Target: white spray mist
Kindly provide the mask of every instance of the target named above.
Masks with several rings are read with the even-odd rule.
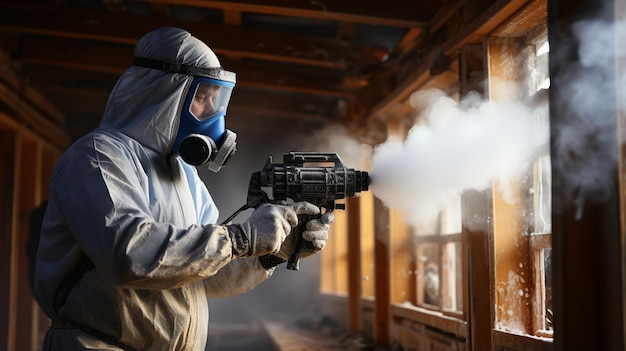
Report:
[[[619,76],[616,70],[616,62],[623,64],[626,57],[626,51],[618,47],[626,42],[626,25],[625,21],[611,22],[595,19],[590,19],[575,23],[571,29],[578,46],[579,61],[561,65],[553,83],[560,87],[558,102],[567,113],[560,117],[557,124],[553,125],[553,154],[557,156],[553,161],[553,166],[563,178],[559,184],[563,199],[559,205],[565,207],[573,204],[577,210],[577,218],[581,217],[586,202],[600,203],[609,198],[613,192],[617,191],[613,182],[617,161],[616,128],[616,104],[623,104],[626,98],[626,76]],[[557,207],[557,212],[564,209]]]
[[[350,168],[360,169],[361,160],[368,158],[371,153],[371,148],[367,145],[362,144],[357,140],[353,138],[343,125],[337,124],[326,127],[322,130],[316,132],[308,138],[305,144],[305,151],[311,151],[324,152],[331,153],[329,152],[337,153],[345,165]]]
[[[375,149],[372,167],[373,190],[388,206],[404,210],[410,223],[417,226],[431,224],[448,199],[468,189],[483,190],[495,178],[512,178],[535,157],[538,150],[546,147],[537,141],[547,140],[546,131],[536,130],[530,109],[522,103],[473,102],[456,104],[451,98],[440,95],[433,103],[424,122],[411,128],[406,142],[390,140]],[[626,21],[613,22],[592,19],[575,23],[572,29],[578,48],[579,60],[562,65],[552,84],[559,86],[558,103],[563,104],[569,113],[559,119],[559,124],[552,125],[552,154],[557,156],[552,165],[563,179],[558,185],[564,197],[561,206],[575,205],[580,219],[585,202],[604,202],[616,189],[613,181],[618,154],[615,136],[616,100],[618,109],[626,106],[626,76],[616,73],[616,62],[623,64],[626,60],[626,50],[620,50],[618,46],[626,42]]]
[[[371,175],[372,181],[371,187],[375,195],[389,207],[402,210],[408,223],[416,227],[430,227],[447,202],[465,190],[474,189],[481,190],[489,186],[494,178],[509,179],[516,176],[527,167],[542,145],[540,141],[548,138],[536,135],[547,131],[538,129],[531,109],[519,102],[498,103],[481,100],[477,94],[470,94],[460,103],[442,93],[427,92],[411,96],[416,100],[423,100],[425,95],[433,98],[423,120],[411,128],[405,141],[391,139],[375,148],[372,163]]]

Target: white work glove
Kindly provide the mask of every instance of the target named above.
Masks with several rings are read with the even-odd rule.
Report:
[[[264,204],[255,209],[244,223],[228,225],[227,227],[233,244],[233,256],[262,256],[266,254],[276,254],[280,249],[284,241],[291,231],[298,223],[298,215],[303,214],[314,214],[319,213],[319,209],[312,204],[302,205],[304,203],[296,203],[289,205],[284,205]]]
[[[305,241],[302,252],[298,258],[304,258],[315,254],[321,251],[325,247],[328,237],[329,225],[334,222],[334,215],[330,212],[328,212],[323,214],[320,218],[309,220],[306,224],[306,230],[302,231],[302,236]],[[295,233],[291,233],[285,240],[276,256],[284,260],[288,259],[294,249],[296,241]]]

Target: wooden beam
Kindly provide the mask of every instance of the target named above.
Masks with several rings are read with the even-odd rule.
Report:
[[[395,52],[404,53],[410,49],[417,45],[418,38],[423,32],[420,30],[414,29],[410,29],[403,37],[396,46]]]
[[[505,287],[505,289],[496,289],[496,323],[508,327],[515,326],[517,331],[525,334],[534,335],[532,328],[532,301],[529,293],[519,296],[517,291],[532,292],[532,267],[528,234],[523,217],[519,215],[527,210],[528,191],[521,183],[505,183],[497,179],[493,183],[493,210],[494,232],[492,242],[494,253],[495,287]],[[490,101],[502,102],[517,101],[526,93],[525,85],[528,61],[534,59],[534,54],[529,47],[515,38],[500,38],[490,36],[486,41],[486,74],[489,78],[486,92]],[[515,88],[522,91],[520,92],[510,88],[510,82],[516,82]]]
[[[20,179],[19,198],[18,208],[19,212],[16,235],[16,257],[15,262],[17,301],[16,330],[17,349],[32,350],[36,349],[35,345],[36,325],[36,310],[38,306],[33,298],[30,276],[31,264],[27,255],[30,230],[29,216],[32,210],[37,206],[40,193],[39,183],[41,168],[40,156],[41,152],[41,145],[35,138],[27,138],[25,134],[21,136],[21,152],[18,170]]]
[[[514,14],[530,1],[528,0],[497,0],[471,22],[467,25],[453,37],[446,41],[444,48],[444,52],[448,55],[455,54],[461,48],[469,44],[480,44],[485,36],[489,34],[504,22],[508,18]]]
[[[618,113],[618,125],[622,128],[618,131],[619,155],[619,168],[618,166],[619,177],[618,182],[619,186],[618,190],[619,198],[621,238],[621,252],[622,262],[626,259],[626,231],[623,230],[626,226],[626,131],[622,126],[626,125],[626,109],[626,101],[623,99],[617,99],[616,106],[617,110],[622,112]],[[623,333],[622,343],[626,346],[626,296],[623,295],[626,290],[626,264],[622,263],[621,277],[622,301],[622,327]],[[614,18],[621,23],[626,19],[626,4],[620,1],[616,1]],[[616,63],[616,77],[622,77],[626,76],[626,60],[622,55],[618,55],[619,58]],[[620,40],[616,41],[616,52],[624,52],[626,49],[626,43]],[[623,96],[626,88],[623,84],[618,84],[617,91],[617,96]],[[618,25],[616,35],[618,38],[623,36],[625,32],[623,27]]]
[[[436,32],[443,26],[458,12],[462,5],[462,1],[456,1],[447,4],[440,9],[432,18],[429,22],[428,33],[432,34]]]
[[[117,13],[93,11],[64,6],[53,6],[46,4],[27,5],[12,3],[0,3],[0,30],[14,31],[66,38],[83,39],[130,45],[134,45],[140,37],[151,30],[159,27],[170,26],[184,28],[208,44],[216,53],[227,56],[244,57],[287,63],[295,63],[320,67],[345,69],[359,63],[366,62],[375,63],[377,59],[364,56],[367,52],[349,43],[331,39],[317,38],[289,33],[278,33],[234,26],[182,21]]]
[[[377,119],[388,113],[390,109],[404,102],[410,95],[433,77],[430,71],[432,64],[443,55],[450,56],[455,56],[460,49],[465,46],[471,44],[480,44],[485,36],[495,29],[505,20],[525,5],[529,0],[498,0],[468,24],[453,37],[449,38],[443,45],[442,48],[436,48],[424,56],[422,64],[412,71],[402,70],[403,74],[403,78],[397,85],[392,92],[387,94],[379,103],[370,110],[370,120]]]
[[[351,197],[346,200],[348,215],[348,269],[349,273],[348,290],[348,331],[351,333],[358,333],[361,329],[361,282],[362,278],[361,269],[361,257],[360,253],[361,243],[360,239],[361,229],[360,224],[361,220],[360,215],[360,203],[359,198]]]
[[[376,198],[374,204],[374,210],[377,215],[375,223],[375,235],[376,239],[375,244],[375,303],[374,340],[377,346],[384,348],[389,348],[391,343],[391,331],[390,327],[391,321],[391,278],[390,274],[391,268],[390,227],[390,210],[384,205],[382,201]]]
[[[295,126],[298,122],[323,124],[339,120],[337,101],[330,99],[322,99],[311,96],[294,96],[287,99],[284,95],[265,91],[259,91],[255,89],[240,88],[234,93],[229,107],[227,125],[231,128],[242,128],[248,125],[259,126],[258,120],[264,120],[262,124],[275,129],[275,125],[283,125],[288,124]],[[67,87],[62,89],[56,88],[49,92],[49,96],[58,102],[59,108],[66,110],[68,121],[66,129],[74,136],[81,135],[97,126],[105,109],[109,91]]]
[[[12,61],[2,53],[0,53],[0,85],[2,82],[5,84],[16,93],[20,95],[20,98],[26,100],[44,114],[48,118],[55,123],[62,125],[65,123],[65,118],[61,112],[47,99],[28,82],[28,80],[20,76],[17,71],[11,68],[14,66]]]
[[[239,26],[241,25],[242,17],[241,11],[233,10],[224,10],[223,12],[224,24],[235,26]]]
[[[346,22],[362,23],[391,26],[423,28],[436,10],[436,6],[428,2],[423,2],[414,8],[414,11],[406,11],[406,2],[402,0],[393,0],[386,2],[383,7],[378,1],[369,1],[361,0],[356,7],[352,1],[335,1],[323,3],[315,1],[303,2],[290,2],[278,0],[214,1],[194,0],[137,0],[162,3],[171,5],[218,9],[226,11],[233,10],[243,12],[259,13],[280,16],[287,16]]]
[[[548,14],[547,9],[547,0],[531,0],[511,17],[505,25],[500,25],[489,34],[493,36],[512,37],[519,36],[519,33],[528,33],[532,30],[537,27],[537,23],[547,23],[547,18]]]
[[[14,244],[16,237],[17,206],[16,201],[19,182],[17,171],[18,167],[18,132],[9,130],[0,130],[0,170],[0,186],[4,195],[0,198],[0,312],[0,337],[2,349],[11,350],[16,348],[15,332],[16,294],[14,283],[15,272],[14,257]]]
[[[34,83],[47,87],[45,93],[54,101],[57,107],[65,110],[89,112],[101,114],[105,104],[118,76],[99,73],[86,75],[84,71],[77,70],[68,72],[40,66],[32,69]],[[230,104],[231,108],[236,107],[248,106],[252,108],[269,110],[280,113],[316,116],[323,116],[327,119],[340,118],[338,105],[342,97],[324,96],[298,93],[296,89],[285,89],[281,90],[252,88],[249,84],[238,84],[235,89]]]
[[[24,39],[21,49],[16,58],[19,62],[37,67],[45,65],[120,75],[132,64],[133,52],[131,46],[119,45],[99,45],[78,40],[70,41],[40,37],[29,37]],[[258,62],[246,62],[224,58],[221,63],[226,68],[237,73],[238,80],[237,85],[267,89],[321,95],[333,97],[350,98],[353,94],[349,88],[343,88],[342,83],[344,75],[341,71],[319,67],[313,67],[306,69],[300,66],[284,65],[276,65]]]
[[[495,288],[490,257],[492,256],[491,245],[493,229],[489,221],[477,221],[476,218],[487,219],[493,217],[493,204],[491,200],[492,188],[483,191],[469,190],[464,192],[461,199],[462,207],[462,234],[465,245],[464,250],[464,259],[466,270],[466,276],[463,284],[466,288],[464,300],[466,320],[468,321],[469,331],[467,341],[468,349],[475,350],[492,350],[491,333],[494,326],[495,306],[493,295]],[[485,50],[482,45],[469,45],[464,47],[459,58],[460,94],[464,96],[473,91],[484,94],[486,74],[484,59]]]
[[[15,114],[11,116],[20,121],[52,144],[64,148],[69,144],[69,138],[59,125],[49,119],[37,109],[37,107],[25,102],[22,96],[18,95],[13,88],[0,82],[0,103],[5,106]]]
[[[129,45],[113,44],[97,44],[80,40],[64,40],[55,38],[36,36],[24,36],[19,51],[14,53],[13,57],[15,61],[28,65],[41,66],[51,66],[119,75],[132,65],[134,56],[133,47]]]
[[[621,248],[624,229],[620,227],[620,206],[618,187],[619,165],[617,152],[619,147],[617,134],[621,129],[618,105],[620,88],[619,79],[606,80],[601,75],[593,81],[585,80],[584,89],[600,91],[604,94],[602,110],[606,113],[592,113],[594,125],[602,125],[601,131],[604,137],[598,141],[596,131],[587,133],[580,141],[585,143],[585,152],[594,152],[602,157],[602,165],[597,164],[563,150],[556,131],[574,127],[588,120],[579,115],[590,113],[589,108],[580,112],[578,105],[569,102],[573,84],[579,85],[584,82],[572,78],[572,68],[582,67],[579,53],[580,45],[573,39],[572,24],[581,18],[590,18],[590,14],[597,14],[596,20],[608,25],[618,24],[615,18],[618,1],[553,0],[548,2],[548,29],[551,55],[549,64],[551,82],[561,82],[550,86],[550,107],[552,186],[552,242],[554,329],[554,349],[558,351],[594,349],[599,350],[624,350],[624,331],[625,325],[623,312],[624,294],[622,282],[625,266]],[[605,60],[601,64],[605,67],[618,67],[621,44],[616,32],[612,32],[603,47]],[[602,180],[605,187],[597,188],[583,186],[572,174],[589,174]],[[588,69],[598,69],[599,65]]]

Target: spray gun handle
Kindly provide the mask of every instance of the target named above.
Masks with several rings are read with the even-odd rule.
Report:
[[[321,218],[321,213],[316,215],[298,215],[298,225],[292,229],[292,233],[295,237],[294,247],[287,261],[287,269],[292,270],[299,271],[299,263],[300,257],[305,247],[308,243],[303,237],[302,235],[306,228],[307,223],[312,219]]]

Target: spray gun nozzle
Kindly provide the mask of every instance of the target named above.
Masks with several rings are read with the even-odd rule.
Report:
[[[356,192],[365,191],[369,189],[370,178],[368,172],[364,171],[353,171],[355,172],[356,186]]]

